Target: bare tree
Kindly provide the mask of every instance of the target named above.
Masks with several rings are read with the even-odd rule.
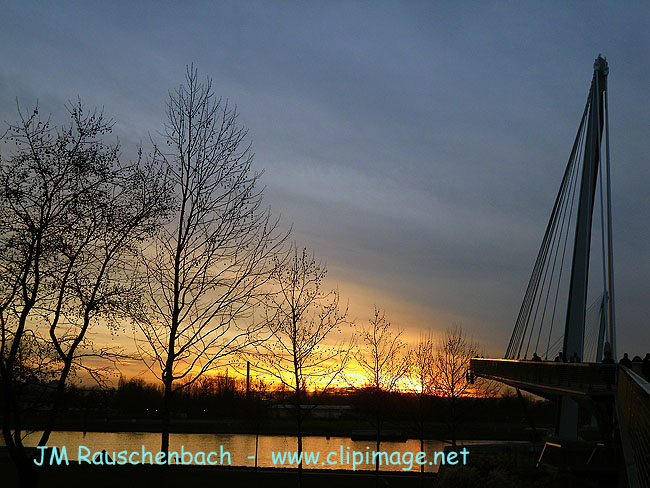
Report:
[[[460,326],[456,325],[452,328],[447,330],[438,342],[435,355],[436,367],[434,378],[435,393],[446,401],[447,422],[450,434],[452,446],[456,448],[457,438],[457,429],[462,417],[462,413],[459,407],[459,400],[464,396],[480,397],[494,395],[499,388],[494,383],[483,379],[471,377],[470,368],[470,360],[478,356],[479,352],[479,347],[471,338],[467,338]]]
[[[409,355],[410,361],[410,365],[407,376],[409,388],[416,397],[417,405],[417,425],[420,442],[420,451],[424,452],[424,426],[428,401],[435,392],[435,342],[431,330],[420,335],[418,342],[411,350]],[[424,473],[424,465],[420,465],[421,473]]]
[[[253,154],[245,141],[247,132],[237,125],[237,112],[214,95],[210,78],[204,83],[198,82],[196,69],[188,67],[184,84],[170,94],[165,131],[166,150],[156,146],[152,158],[160,163],[170,177],[176,199],[173,218],[170,224],[161,227],[151,247],[143,253],[148,291],[147,302],[136,319],[145,338],[139,348],[146,363],[163,383],[164,395],[162,414],[162,452],[168,452],[173,393],[189,386],[207,372],[218,368],[223,359],[247,345],[258,328],[250,322],[253,303],[268,277],[268,264],[285,238],[277,233],[277,221],[271,218],[270,210],[262,208],[262,193],[257,187],[259,174],[252,171]]]
[[[70,126],[57,128],[39,118],[37,107],[28,118],[19,111],[20,123],[9,127],[7,136],[14,150],[10,157],[2,160],[0,179],[0,290],[0,374],[2,381],[3,435],[12,458],[17,464],[22,484],[26,486],[37,483],[22,442],[22,408],[18,392],[24,379],[20,375],[27,370],[59,380],[39,445],[46,445],[61,404],[67,379],[77,369],[82,368],[95,380],[102,381],[101,368],[91,367],[86,360],[92,356],[115,361],[123,355],[112,348],[93,346],[89,333],[101,321],[114,328],[130,304],[138,301],[138,288],[129,280],[134,270],[134,257],[140,242],[149,235],[165,211],[164,181],[154,176],[151,168],[136,164],[120,168],[118,144],[106,145],[101,137],[111,131],[111,124],[98,112],[86,113],[80,102],[69,106]]]
[[[400,381],[405,377],[408,371],[408,354],[407,345],[401,340],[402,330],[398,328],[395,333],[391,328],[391,323],[386,320],[384,311],[383,313],[375,306],[373,318],[369,320],[369,325],[360,332],[359,346],[354,356],[365,378],[365,386],[371,390],[372,394],[376,428],[376,451],[380,452],[381,438],[381,431],[384,405],[388,400],[388,394],[398,390]],[[376,472],[378,473],[380,459],[377,455],[376,462]]]
[[[304,398],[309,387],[317,386],[321,396],[343,370],[347,363],[352,342],[332,342],[332,334],[341,332],[341,327],[347,323],[347,308],[342,312],[339,307],[339,295],[336,289],[325,293],[322,289],[322,282],[326,272],[326,268],[304,249],[300,252],[294,243],[283,259],[276,259],[271,282],[273,292],[268,295],[265,312],[271,338],[258,346],[256,355],[258,362],[254,367],[275,379],[289,391],[293,398],[297,429],[297,448],[300,456],[302,452],[302,425],[306,414],[303,410]],[[298,465],[299,485],[302,486],[302,459]]]

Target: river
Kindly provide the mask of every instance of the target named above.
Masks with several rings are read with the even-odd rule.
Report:
[[[273,453],[296,452],[296,436],[272,435],[237,434],[170,434],[170,451],[188,451],[193,454],[215,452],[212,460],[219,459],[220,453],[229,452],[229,456],[222,456],[224,464],[252,467],[256,465],[260,467],[280,467],[277,456],[274,464]],[[54,431],[51,435],[47,445],[59,448],[65,446],[70,460],[76,460],[79,452],[87,453],[78,446],[84,446],[93,453],[104,450],[113,458],[119,451],[138,452],[134,459],[141,459],[141,450],[152,452],[154,457],[160,448],[160,434],[155,433]],[[353,441],[349,438],[309,436],[303,439],[303,452],[319,453],[318,462],[308,465],[304,463],[304,468],[373,470],[374,466],[371,455],[375,447],[373,441]],[[416,456],[420,449],[419,440],[411,439],[405,442],[381,442],[381,451],[392,457],[387,464],[380,467],[381,471],[420,471]],[[426,440],[423,448],[427,455],[427,461],[423,463],[427,472],[437,472],[442,455],[433,462],[435,452],[442,451],[447,444],[440,441]],[[460,441],[458,446],[467,446],[467,461],[471,456],[471,446],[494,441]],[[34,432],[25,438],[24,445],[35,446],[40,436],[40,432]],[[459,455],[457,462],[463,462]],[[191,464],[197,464],[193,458]]]

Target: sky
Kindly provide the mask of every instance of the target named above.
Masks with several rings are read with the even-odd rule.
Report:
[[[327,263],[329,287],[338,287],[358,325],[366,324],[376,306],[413,341],[427,328],[437,333],[457,323],[480,344],[486,356],[504,356],[587,97],[594,59],[601,52],[608,60],[615,282],[618,350],[642,355],[650,349],[650,171],[647,156],[650,127],[649,93],[650,81],[650,10],[644,2],[238,2],[2,2],[0,32],[0,121],[16,121],[16,99],[23,108],[38,105],[57,120],[67,101],[81,98],[88,107],[100,107],[115,123],[113,135],[120,138],[123,158],[134,157],[138,143],[146,144],[163,129],[168,92],[183,81],[186,66],[193,62],[201,77],[212,77],[215,92],[237,107],[240,123],[249,130],[257,170],[264,170],[265,200],[286,226],[293,225],[293,238]]]

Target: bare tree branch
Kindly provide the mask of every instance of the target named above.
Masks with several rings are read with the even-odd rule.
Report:
[[[106,145],[102,138],[111,131],[112,122],[106,120],[101,112],[86,112],[79,101],[68,106],[70,124],[65,127],[52,127],[49,119],[41,121],[37,108],[27,117],[19,110],[20,123],[9,127],[8,136],[15,152],[8,158],[3,158],[0,174],[0,376],[2,380],[3,418],[3,433],[6,443],[24,481],[31,474],[21,436],[21,414],[17,398],[22,380],[21,369],[28,365],[32,372],[44,372],[59,381],[39,445],[46,444],[59,409],[67,380],[78,368],[84,368],[95,380],[100,378],[100,370],[82,362],[93,346],[88,333],[102,320],[115,330],[117,322],[138,299],[139,289],[129,279],[134,274],[136,249],[151,232],[166,209],[165,184],[152,168],[138,162],[125,166],[119,164],[119,144]],[[107,350],[99,353],[108,358]],[[49,365],[43,369],[43,359]]]
[[[341,326],[351,324],[347,319],[347,309],[340,311],[338,291],[322,292],[322,286],[326,268],[303,248],[300,252],[294,242],[282,259],[276,257],[271,280],[272,291],[266,298],[265,315],[271,338],[257,345],[254,356],[255,368],[284,385],[293,395],[297,426],[298,452],[302,452],[302,423],[304,419],[303,400],[309,387],[318,386],[321,397],[348,364],[352,341],[329,343],[333,334],[341,334]],[[302,462],[299,466],[299,483],[302,483]]]
[[[287,237],[278,231],[278,220],[273,218],[269,209],[262,208],[262,193],[257,184],[260,175],[252,170],[253,155],[246,141],[247,132],[238,125],[236,110],[214,95],[211,80],[199,82],[196,68],[189,66],[184,83],[169,95],[163,146],[154,145],[152,159],[165,169],[172,183],[175,198],[173,218],[169,224],[159,228],[153,244],[142,253],[147,299],[133,316],[143,335],[138,347],[148,368],[162,381],[164,388],[162,451],[167,453],[169,444],[169,427],[173,393],[189,386],[206,373],[217,369],[225,359],[255,341],[261,326],[252,321],[254,305],[264,292],[264,286],[269,277],[269,264]]]

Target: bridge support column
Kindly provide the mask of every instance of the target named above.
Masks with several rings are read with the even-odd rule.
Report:
[[[557,436],[563,440],[577,440],[578,434],[578,428],[579,406],[577,402],[570,397],[565,395],[560,398],[559,407],[559,420],[557,424]]]

